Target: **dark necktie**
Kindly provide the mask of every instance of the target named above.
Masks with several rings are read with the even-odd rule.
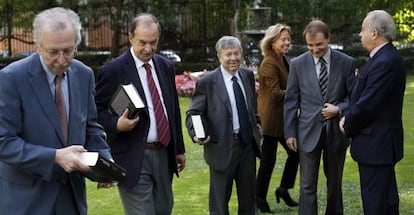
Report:
[[[55,102],[58,114],[58,115],[60,121],[64,139],[64,145],[68,144],[67,143],[68,131],[67,116],[66,107],[63,94],[62,89],[61,83],[64,76],[62,75],[60,76],[56,75],[55,80]]]
[[[249,119],[248,111],[246,105],[246,104],[243,93],[240,86],[237,81],[237,77],[233,76],[231,80],[233,81],[233,87],[236,103],[238,113],[240,128],[239,132],[241,137],[241,142],[244,144],[249,144],[252,139],[253,138],[251,126]]]
[[[156,119],[157,129],[159,137],[161,143],[166,146],[169,143],[170,139],[170,133],[168,121],[164,112],[164,111],[160,97],[153,78],[151,70],[151,65],[145,62],[144,67],[146,69],[147,75],[147,79],[153,103],[153,106]]]
[[[321,92],[324,99],[325,99],[326,94],[327,90],[328,80],[328,76],[326,64],[326,62],[322,57],[319,59],[320,67],[320,72],[319,77]]]

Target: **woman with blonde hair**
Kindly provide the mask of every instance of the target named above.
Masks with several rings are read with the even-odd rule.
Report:
[[[283,24],[276,24],[271,26],[266,30],[264,38],[260,41],[260,46],[263,58],[258,71],[259,77],[258,106],[258,110],[260,117],[263,134],[262,157],[257,177],[256,203],[260,211],[265,212],[271,212],[269,205],[266,198],[272,173],[276,160],[276,155],[278,142],[282,144],[288,154],[280,185],[275,192],[277,202],[279,202],[281,197],[287,205],[293,207],[299,204],[291,198],[287,190],[293,188],[298,168],[298,154],[287,147],[284,136],[284,132],[283,107],[289,68],[288,58],[284,55],[288,53],[291,41],[291,28]]]

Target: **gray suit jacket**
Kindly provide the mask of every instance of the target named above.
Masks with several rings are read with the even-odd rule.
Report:
[[[61,188],[58,178],[64,174],[64,170],[55,163],[55,150],[63,147],[63,137],[53,97],[44,71],[41,65],[38,53],[13,63],[0,71],[0,194],[0,214],[51,214],[57,196]],[[105,157],[111,158],[109,147],[104,140],[103,129],[97,122],[97,114],[94,99],[94,77],[91,69],[78,61],[74,60],[67,72],[70,104],[69,121],[68,145],[83,145],[88,151],[100,151]],[[78,172],[68,174],[78,208],[80,214],[86,214],[86,198],[84,177]],[[69,203],[67,207],[72,207]]]
[[[217,171],[223,171],[227,168],[232,157],[233,137],[232,111],[229,98],[221,72],[220,66],[214,70],[208,73],[197,81],[196,91],[187,112],[186,123],[190,137],[193,138],[195,134],[191,120],[191,115],[200,114],[207,128],[207,135],[210,135],[211,139],[204,147],[204,157],[208,165]],[[260,157],[259,146],[261,135],[258,124],[258,117],[257,113],[254,75],[252,71],[240,68],[238,71],[246,93],[250,120],[256,142],[253,148],[256,150],[256,156]]]
[[[321,92],[313,58],[311,53],[307,52],[295,58],[291,61],[284,107],[285,133],[285,138],[294,137],[298,140],[298,147],[300,151],[311,152],[316,146],[319,140],[324,122],[321,111],[325,102],[339,106],[343,115],[348,109],[348,95],[351,88],[355,70],[352,58],[338,51],[331,50],[331,62],[330,67],[326,101],[324,101]],[[339,130],[339,122],[340,118],[339,116],[326,121],[327,142],[332,146],[327,148],[332,151],[347,149],[348,144],[346,138]]]

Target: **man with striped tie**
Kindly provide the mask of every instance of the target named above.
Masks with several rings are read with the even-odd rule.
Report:
[[[330,34],[328,26],[320,20],[310,21],[306,27],[303,34],[309,50],[291,61],[284,106],[285,128],[285,136],[287,140],[287,144],[293,151],[299,151],[300,169],[300,186],[299,215],[305,214],[314,215],[318,214],[317,199],[317,190],[319,166],[321,158],[323,158],[324,172],[327,179],[327,201],[326,214],[343,214],[342,188],[342,176],[346,150],[349,144],[345,136],[340,133],[338,123],[341,117],[348,110],[348,95],[350,91],[355,69],[352,58],[338,51],[329,48]]]
[[[177,93],[175,86],[175,72],[172,62],[160,55],[156,54],[161,31],[160,25],[156,17],[148,13],[140,13],[131,21],[129,28],[129,40],[131,48],[99,69],[96,87],[96,103],[98,111],[99,121],[104,127],[108,137],[108,141],[115,161],[127,170],[127,179],[119,184],[118,188],[125,214],[149,214],[156,215],[172,213],[173,202],[172,183],[173,175],[184,169],[185,165],[185,150],[182,132],[180,112]],[[128,118],[128,108],[120,117],[108,110],[111,98],[120,84],[130,84],[134,84],[146,107],[133,119]]]

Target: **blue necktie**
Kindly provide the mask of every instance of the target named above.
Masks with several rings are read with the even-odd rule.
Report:
[[[243,93],[237,81],[237,77],[233,75],[232,79],[233,83],[233,88],[236,102],[239,119],[240,128],[239,131],[241,138],[241,143],[246,144],[250,143],[253,138],[251,126],[249,119],[248,111],[246,105],[246,104]]]

